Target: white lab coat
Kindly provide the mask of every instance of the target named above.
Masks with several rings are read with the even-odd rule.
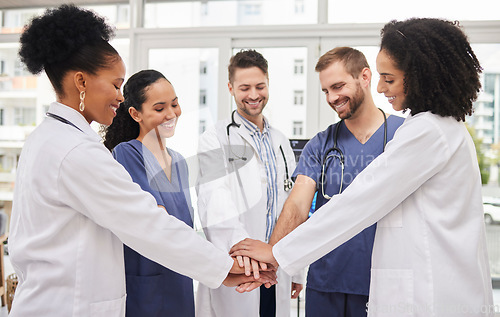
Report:
[[[493,316],[493,301],[483,218],[480,173],[473,143],[465,125],[449,117],[444,118],[430,113],[421,113],[407,118],[383,153],[366,168],[341,195],[336,195],[306,222],[275,245],[272,251],[281,267],[291,274],[319,258],[373,223],[378,222],[373,251],[369,309],[369,316],[399,317],[414,316],[428,317]]]
[[[233,262],[228,255],[202,238],[189,227],[157,206],[155,199],[132,181],[128,173],[111,155],[80,113],[62,104],[53,103],[48,111],[70,121],[81,130],[51,118],[45,119],[28,138],[23,148],[18,167],[9,240],[10,257],[19,280],[10,316],[35,316],[114,317],[125,316],[125,301],[126,295],[123,250],[123,242],[140,253],[182,274],[187,275],[212,287],[218,287],[226,276]]]
[[[255,148],[248,130],[243,125],[230,127],[231,147],[229,149],[226,128],[231,120],[222,120],[200,137],[198,153],[200,168],[197,186],[199,215],[207,239],[219,247],[228,251],[236,243],[246,238],[265,240],[267,204],[267,180],[265,168]],[[242,316],[255,317],[259,315],[259,304],[260,294],[258,290],[249,293],[239,294],[232,288],[224,286],[212,290],[200,284],[197,292],[196,315],[200,317],[225,317]],[[285,169],[283,157],[279,148],[281,144],[286,158],[290,178],[295,167],[295,158],[288,139],[279,131],[271,127],[270,132],[277,165],[278,201],[276,211],[278,216],[289,193],[284,190]],[[279,269],[277,273],[278,281],[276,288],[276,316],[290,316],[291,277]],[[236,156],[246,156],[247,161],[237,160],[230,164],[228,158]],[[294,282],[303,283],[302,272],[294,278]],[[239,116],[235,115],[235,122],[241,123]],[[240,182],[237,174],[233,171],[238,168]]]

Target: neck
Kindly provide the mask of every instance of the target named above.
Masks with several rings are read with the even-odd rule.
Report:
[[[138,135],[137,140],[141,142],[147,148],[153,153],[159,153],[166,150],[165,140],[161,138],[157,130],[155,129],[144,135]]]
[[[245,114],[247,113],[240,112],[239,108],[237,111],[242,117],[256,125],[259,129],[261,133],[262,132],[264,127],[264,118],[262,114],[262,113],[252,116]]]
[[[346,126],[353,135],[363,144],[370,139],[370,138],[378,129],[384,122],[384,116],[381,111],[377,108],[373,102],[361,106],[354,116],[348,119],[344,120]]]

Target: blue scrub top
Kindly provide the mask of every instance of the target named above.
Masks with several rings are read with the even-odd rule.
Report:
[[[169,316],[194,317],[194,296],[192,279],[172,271],[144,257],[128,247],[124,246],[127,297],[126,302],[126,316]],[[189,191],[188,176],[188,169],[185,159],[178,153],[170,149],[168,151],[172,158],[172,166],[171,181],[169,181],[153,154],[136,139],[121,143],[113,149],[113,155],[118,162],[122,164],[131,176],[134,182],[140,185],[142,189],[150,193],[155,197],[158,204],[164,206],[169,214],[183,221],[188,225],[193,227],[192,217],[193,213]]]
[[[334,292],[364,295],[368,296],[369,288],[372,251],[376,224],[367,228],[351,239],[309,266],[307,281],[307,287],[322,292]],[[299,162],[292,176],[294,180],[299,175],[304,175],[313,179],[316,184],[320,184],[323,157],[328,150],[334,146],[334,137],[337,124],[341,124],[336,146],[342,150],[345,162],[343,182],[343,191],[357,175],[383,151],[384,135],[384,124],[375,132],[365,144],[361,144],[342,122],[332,125],[312,138],[306,145],[300,157]],[[338,159],[329,159],[326,164],[325,181],[325,194],[332,196],[339,193],[341,172]],[[403,122],[404,118],[390,115],[387,119],[387,141],[392,139],[396,130]],[[328,201],[322,194],[320,185],[318,187],[316,202],[316,210]]]

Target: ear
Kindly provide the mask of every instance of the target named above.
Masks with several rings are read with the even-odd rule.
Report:
[[[73,77],[74,83],[79,92],[87,90],[86,89],[86,81],[85,83],[86,78],[85,74],[83,72],[79,71],[77,73],[76,71]]]
[[[228,87],[230,94],[234,96],[233,87],[231,83],[232,82],[228,82]]]
[[[140,112],[138,111],[133,107],[129,107],[128,111],[133,120],[139,123],[140,121],[141,123],[142,119]]]
[[[370,69],[371,68],[365,67],[361,72],[360,76],[360,80],[365,84],[362,86],[369,87],[370,85],[371,80],[372,76],[372,73]]]

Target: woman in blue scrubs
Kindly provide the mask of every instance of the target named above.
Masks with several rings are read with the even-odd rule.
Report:
[[[124,95],[125,101],[121,104],[113,123],[105,129],[105,146],[112,151],[114,158],[126,168],[135,183],[139,184],[141,188],[154,196],[159,206],[165,208],[167,213],[183,221],[193,228],[192,216],[193,212],[189,192],[187,163],[181,155],[165,146],[165,140],[174,134],[177,121],[181,111],[173,86],[160,72],[152,70],[143,70],[133,75],[124,86]],[[124,246],[127,297],[126,304],[126,315],[146,317],[159,316],[176,316],[194,317],[194,300],[192,279],[172,271],[142,256],[127,246]],[[153,231],[155,224],[150,224]]]

